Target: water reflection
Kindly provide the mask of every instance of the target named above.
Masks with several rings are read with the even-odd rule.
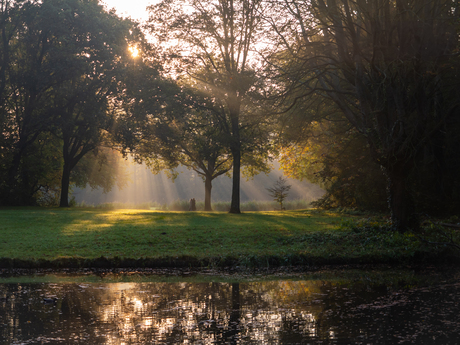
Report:
[[[395,343],[454,344],[460,327],[456,318],[460,310],[456,298],[460,289],[460,283],[441,284],[427,288],[417,288],[394,291],[385,287],[324,281],[272,281],[247,283],[131,283],[87,284],[0,284],[0,344],[196,344],[308,344],[368,343],[379,344]]]

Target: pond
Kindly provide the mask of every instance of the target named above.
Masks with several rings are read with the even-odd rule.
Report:
[[[375,272],[356,271],[348,273],[330,271],[315,275],[279,276],[254,276],[217,278],[213,277],[184,278],[168,277],[154,278],[143,275],[119,275],[81,276],[57,275],[22,277],[0,277],[0,344],[246,344],[457,344],[460,331],[459,312],[460,276],[457,272],[437,273],[421,276],[414,273],[389,271]]]

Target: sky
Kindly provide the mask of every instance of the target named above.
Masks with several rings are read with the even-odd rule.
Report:
[[[118,15],[125,17],[130,17],[136,20],[143,21],[148,18],[148,13],[145,8],[155,2],[155,0],[102,0],[101,2],[109,9],[115,8]]]

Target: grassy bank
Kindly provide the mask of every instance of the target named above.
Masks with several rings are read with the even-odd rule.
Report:
[[[344,214],[311,210],[275,212],[249,212],[238,215],[216,212],[172,212],[137,210],[10,208],[0,210],[0,268],[49,267],[53,268],[74,267],[224,267],[232,266],[257,267],[296,265],[351,264],[401,264],[426,263],[457,260],[456,253],[445,246],[426,245],[412,234],[401,234],[386,230],[382,221]]]

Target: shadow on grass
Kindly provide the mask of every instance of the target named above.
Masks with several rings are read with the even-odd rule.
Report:
[[[379,233],[349,231],[338,227],[346,219],[352,219],[352,216],[310,210],[275,212],[249,212],[238,215],[218,212],[175,212],[132,210],[121,210],[17,208],[0,210],[0,228],[2,235],[0,242],[0,268],[82,268],[86,267],[107,268],[152,267],[181,268],[268,267],[350,264],[401,264],[458,261],[457,257],[441,250],[433,251],[421,247],[410,238],[397,238],[390,233],[383,236]]]

